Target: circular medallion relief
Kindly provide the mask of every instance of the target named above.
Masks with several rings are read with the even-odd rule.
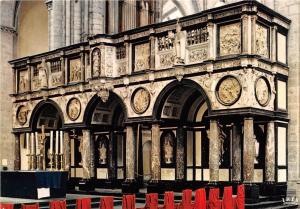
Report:
[[[28,107],[26,107],[22,105],[22,106],[19,107],[17,111],[17,116],[16,114],[17,118],[17,121],[22,125],[24,125],[27,121],[27,117],[29,110],[26,108]]]
[[[150,103],[150,95],[149,91],[144,88],[137,88],[133,93],[131,98],[131,102],[133,109],[136,113],[141,114],[145,112],[148,108]]]
[[[219,81],[216,92],[217,92],[217,97],[220,103],[221,103],[224,105],[231,105],[235,103],[239,98],[241,94],[241,86],[239,82],[235,77],[231,76],[226,76]]]
[[[67,112],[68,116],[71,120],[75,120],[79,117],[81,110],[81,105],[80,101],[76,98],[71,98],[73,99],[70,99],[67,105]]]
[[[258,102],[261,106],[265,106],[269,103],[270,97],[270,86],[266,78],[264,77],[260,77],[256,80],[255,87],[255,92],[256,98]]]

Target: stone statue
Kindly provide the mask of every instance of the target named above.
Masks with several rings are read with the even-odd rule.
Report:
[[[83,141],[81,138],[80,142],[80,146],[79,144],[78,150],[80,154],[80,159],[81,159],[79,163],[80,166],[84,165],[83,164]]]
[[[186,32],[182,31],[181,25],[179,23],[179,19],[177,22],[176,28],[175,45],[175,51],[176,55],[175,64],[184,64],[185,54],[185,33]]]
[[[38,65],[39,76],[40,78],[39,77],[40,83],[40,87],[43,88],[47,88],[48,86],[48,70],[47,65],[45,59],[43,59],[41,64]]]
[[[165,136],[164,143],[164,156],[165,162],[166,164],[170,164],[173,163],[173,154],[174,156],[173,149],[174,149],[173,146],[173,142],[172,137],[170,133],[169,133]]]
[[[99,163],[102,164],[106,164],[107,160],[107,150],[106,145],[104,141],[103,141],[99,143],[101,144],[100,145],[98,149],[99,153]]]

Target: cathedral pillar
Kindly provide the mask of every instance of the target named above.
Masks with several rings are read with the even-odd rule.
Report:
[[[133,127],[131,126],[127,126],[126,131],[126,180],[129,181],[133,181],[135,180],[136,162],[136,139],[134,135]]]
[[[243,179],[245,183],[252,183],[254,179],[254,165],[255,151],[254,132],[253,118],[245,118],[244,121],[244,128],[243,147]]]
[[[239,124],[235,124],[233,125],[232,134],[232,141],[233,139],[232,146],[232,155],[233,153],[232,160],[232,181],[236,182],[240,182],[241,180],[241,166],[242,162],[241,158],[242,150],[242,137],[241,128]]]
[[[160,129],[159,124],[153,124],[152,127],[152,138],[151,157],[151,171],[152,181],[159,181],[161,178],[161,162],[160,143]]]
[[[177,135],[176,152],[176,180],[179,181],[185,180],[184,179],[184,144],[186,135],[185,132],[184,128],[181,126],[180,125],[177,129]]]
[[[15,134],[15,151],[14,166],[14,170],[20,170],[21,166],[20,165],[21,161],[20,156],[20,136],[19,134]],[[25,134],[23,134],[24,139],[25,141]]]
[[[82,149],[82,160],[83,174],[83,178],[85,179],[89,179],[95,176],[95,172],[94,153],[94,143],[91,137],[91,135],[90,130],[83,130],[82,132],[83,134],[82,141],[83,139],[82,144],[83,148]]]
[[[210,120],[209,147],[209,165],[210,177],[210,181],[211,183],[218,182],[219,180],[219,174],[220,150],[219,131],[218,123],[217,120]]]
[[[272,121],[267,124],[267,131],[265,153],[265,181],[268,182],[274,182],[275,180],[275,144],[274,127],[275,129],[274,122]]]

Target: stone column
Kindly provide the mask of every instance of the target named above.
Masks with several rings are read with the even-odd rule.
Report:
[[[275,129],[274,123],[275,122],[271,121],[267,124],[267,131],[265,153],[265,181],[268,182],[274,182],[275,180],[275,137],[274,133]]]
[[[131,126],[127,126],[126,131],[126,181],[133,181],[135,180],[136,162],[136,139],[134,135],[133,127]]]
[[[83,177],[85,179],[89,179],[95,176],[94,151],[94,144],[92,138],[91,140],[91,135],[90,130],[84,130],[82,131],[83,135],[82,140],[83,140],[82,156]]]
[[[64,169],[65,171],[69,171],[70,173],[71,167],[71,155],[70,142],[69,133],[66,131],[64,131]]]
[[[20,170],[21,166],[20,165],[21,161],[20,156],[20,136],[17,134],[15,134],[15,153],[14,166],[14,170]],[[26,137],[24,133],[23,136],[24,134],[23,138],[24,136],[24,141],[26,140],[25,137]]]
[[[151,171],[152,181],[159,181],[161,178],[161,162],[160,143],[160,129],[159,124],[153,124],[152,127],[152,138],[151,157]]]
[[[80,42],[81,40],[81,34],[82,30],[81,29],[82,23],[82,19],[83,19],[81,15],[82,13],[81,1],[73,1],[73,12],[74,10],[73,17],[73,39],[72,44],[75,44]]]
[[[209,143],[209,164],[210,178],[210,182],[218,182],[219,180],[219,168],[220,154],[219,156],[220,149],[219,132],[218,128],[218,124],[217,120],[211,120],[210,123]]]
[[[58,48],[63,46],[64,44],[64,33],[63,26],[64,16],[63,9],[64,1],[49,1],[47,2],[48,8],[48,19],[50,24],[48,34],[49,32],[49,50],[57,49]]]
[[[216,44],[216,25],[214,23],[210,22],[209,21],[207,25],[208,37],[208,59],[210,60],[214,60],[216,57],[216,46],[215,48]]]
[[[105,17],[105,1],[93,0],[92,3],[93,4],[92,7],[93,12],[92,19],[92,35],[98,34],[105,33],[104,29]]]
[[[254,179],[254,166],[255,150],[254,133],[253,118],[245,118],[244,121],[244,128],[243,147],[243,179],[245,183],[252,183]]]
[[[61,52],[60,60],[61,68],[61,76],[62,80],[61,85],[64,85],[66,80],[65,77],[65,70],[66,72],[65,65],[65,61],[64,54],[65,53]]]
[[[240,182],[241,180],[241,167],[242,163],[241,159],[242,151],[242,136],[241,129],[240,125],[236,124],[234,124],[232,130],[232,140],[233,138],[232,147],[232,155],[233,153],[232,160],[232,181],[236,182]]]
[[[116,158],[116,150],[114,144],[115,146],[114,140],[115,142],[115,135],[113,131],[111,131],[110,134],[109,142],[108,147],[108,165],[108,176],[109,180],[113,181],[116,179],[116,175],[117,169],[116,171],[117,166],[115,156]]]
[[[155,39],[156,39],[154,35],[152,33],[150,36],[150,70],[154,70],[155,68]],[[149,29],[151,30],[150,34],[151,33],[155,31],[153,29]]]
[[[184,150],[185,134],[186,136],[184,128],[180,126],[180,127],[177,128],[177,135],[176,152],[176,180],[182,181],[183,179],[184,181]]]

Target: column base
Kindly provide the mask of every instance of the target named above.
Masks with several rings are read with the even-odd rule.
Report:
[[[245,186],[245,203],[250,204],[259,202],[259,186],[255,184],[246,183],[244,184]]]
[[[153,181],[149,182],[149,183],[147,187],[147,193],[156,193],[163,194],[165,191],[165,185],[160,181]]]
[[[123,182],[122,185],[122,193],[125,194],[134,194],[139,192],[139,186],[137,182],[135,181],[137,180],[127,180]]]
[[[79,190],[88,191],[94,191],[95,187],[95,184],[93,180],[91,179],[83,179],[79,181]]]

